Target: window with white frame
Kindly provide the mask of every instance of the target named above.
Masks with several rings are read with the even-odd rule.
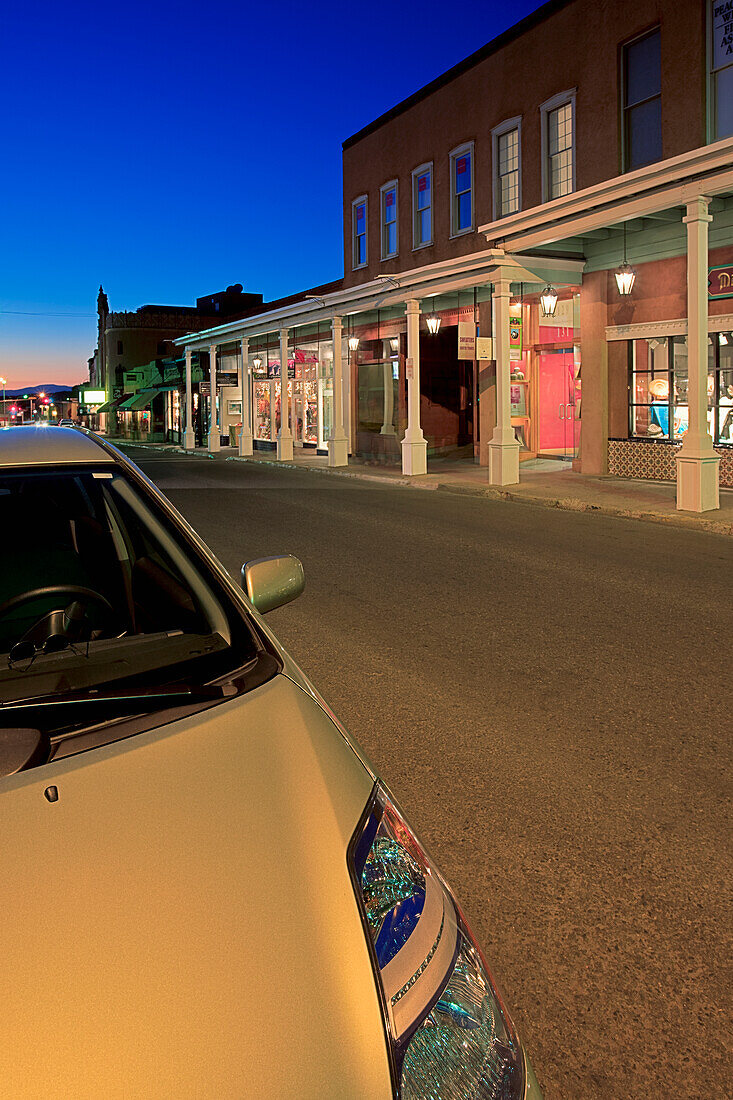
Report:
[[[451,237],[473,230],[473,143],[469,143],[453,151],[450,155],[451,195]]]
[[[381,191],[381,258],[386,259],[396,256],[398,251],[398,226],[397,211],[398,205],[397,201],[398,189],[397,181],[393,181],[382,186]]]
[[[717,0],[711,0],[710,9],[711,48],[710,53],[711,64],[710,79],[711,101],[711,135],[713,142],[733,135],[733,4]]]
[[[543,199],[547,201],[570,193],[575,190],[575,90],[553,97],[541,106],[542,130],[542,159]]]
[[[366,266],[367,262],[367,196],[362,196],[352,202],[352,261],[354,269]]]
[[[519,211],[521,207],[521,119],[517,118],[507,121],[492,130],[492,157],[494,168],[493,206],[494,218],[500,218]]]
[[[425,164],[414,170],[412,174],[413,194],[413,248],[415,249],[423,247],[432,243],[432,164]]]

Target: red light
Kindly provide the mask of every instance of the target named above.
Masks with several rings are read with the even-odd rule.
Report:
[[[13,415],[15,415],[17,411],[17,410],[16,406],[11,406],[10,409],[10,413]]]

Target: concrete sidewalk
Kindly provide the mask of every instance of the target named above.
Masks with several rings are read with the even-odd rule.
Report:
[[[590,512],[658,523],[665,523],[733,537],[733,490],[720,490],[720,509],[700,514],[676,511],[676,484],[669,482],[621,479],[611,476],[589,476],[574,472],[567,463],[550,460],[535,460],[520,464],[520,484],[505,488],[489,486],[488,470],[467,460],[458,461],[442,458],[429,458],[427,475],[406,476],[398,469],[351,457],[347,467],[328,467],[326,456],[297,448],[291,462],[279,462],[273,451],[256,451],[253,457],[242,458],[227,447],[212,455],[204,447],[192,452],[184,452],[179,446],[134,443],[122,440],[110,440],[118,445],[157,451],[184,453],[228,461],[260,464],[304,470],[329,476],[349,477],[425,490],[441,490],[478,496],[493,500],[504,500],[573,511]]]

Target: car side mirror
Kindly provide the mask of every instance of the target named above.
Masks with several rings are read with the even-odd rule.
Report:
[[[253,560],[244,564],[241,571],[242,586],[252,604],[260,613],[264,614],[297,598],[304,590],[305,582],[303,566],[299,559],[291,555],[284,555]]]

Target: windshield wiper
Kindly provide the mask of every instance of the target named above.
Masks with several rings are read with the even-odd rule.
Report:
[[[75,706],[81,704],[104,704],[117,703],[125,705],[132,702],[159,703],[180,703],[223,699],[237,695],[237,688],[234,684],[212,685],[169,684],[145,688],[135,688],[128,691],[100,691],[94,688],[83,692],[33,696],[0,705],[0,711],[5,712],[32,707],[42,707]]]

